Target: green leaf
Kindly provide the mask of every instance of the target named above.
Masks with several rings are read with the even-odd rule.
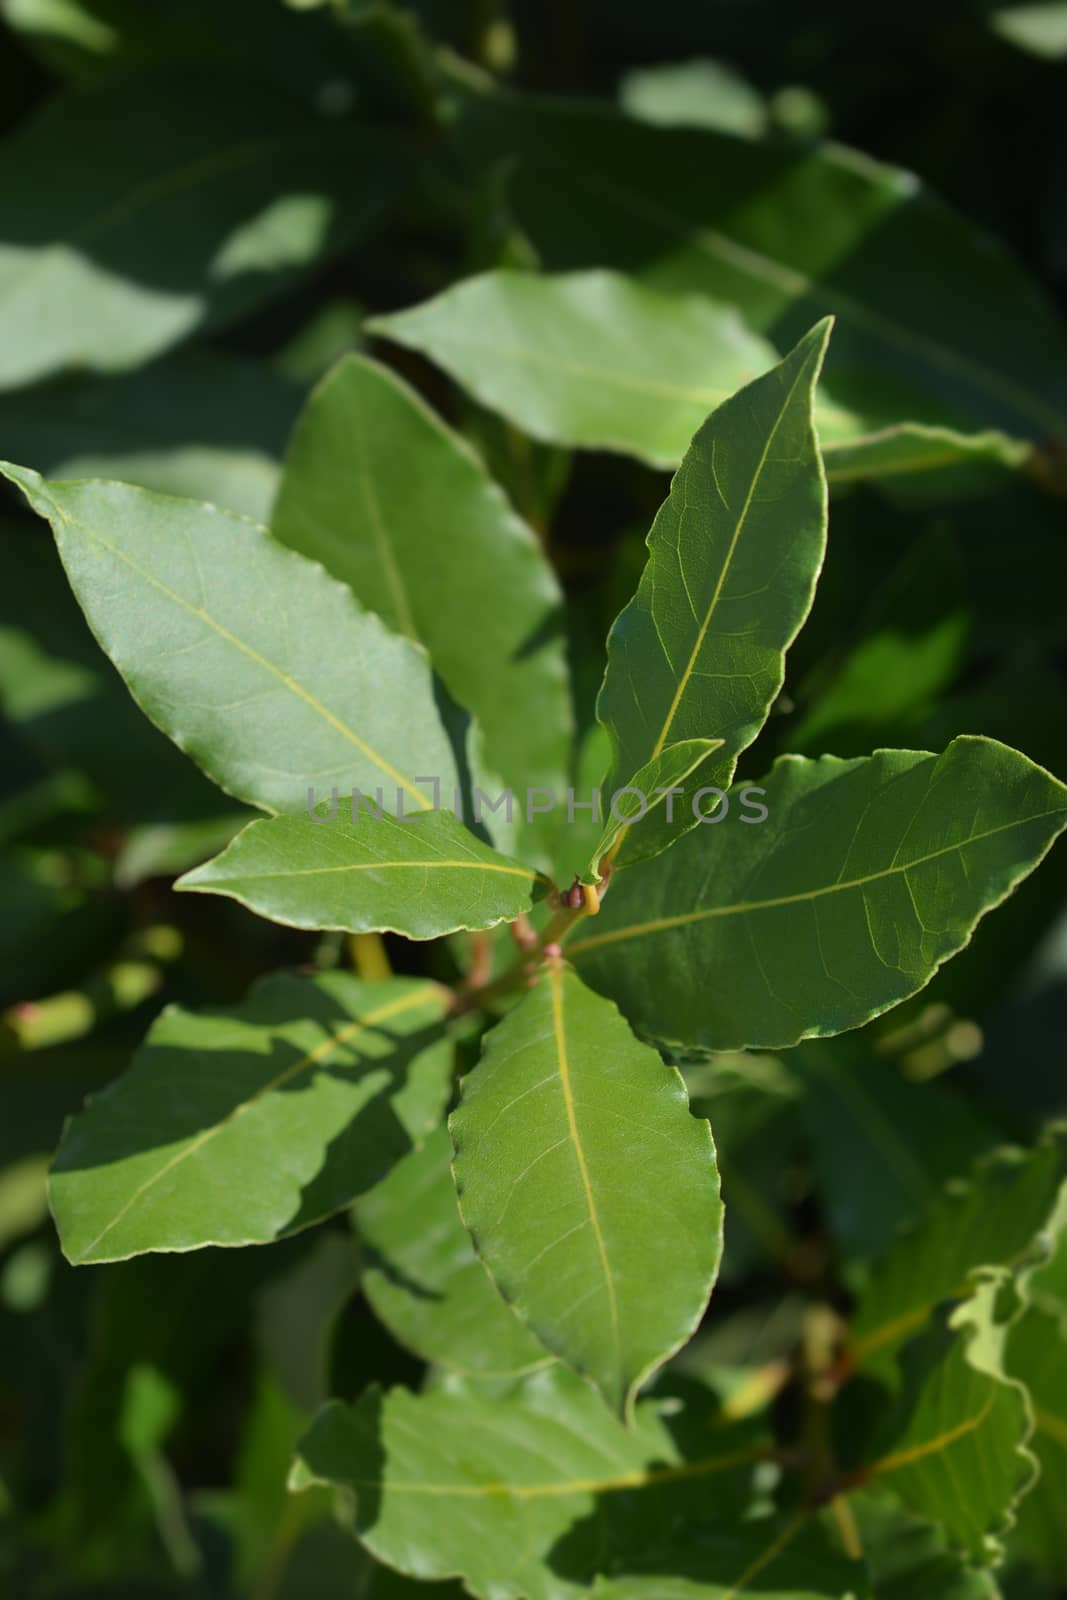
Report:
[[[1062,0],[1031,0],[1031,3],[1000,5],[992,11],[989,22],[994,32],[1027,53],[1046,59],[1057,59],[1067,55],[1067,7]]]
[[[613,1006],[589,992],[571,970],[551,963],[543,979],[488,1036],[479,1065],[463,1080],[461,1103],[450,1119],[461,1214],[498,1289],[544,1345],[594,1382],[610,1405],[630,1416],[637,1388],[693,1333],[707,1305],[722,1252],[722,1212],[710,1125],[691,1116],[683,1080],[650,1049],[636,1040]]]
[[[607,817],[604,828],[589,860],[583,881],[596,882],[601,870],[602,857],[611,852],[619,867],[657,855],[692,824],[683,808],[680,815],[675,814],[684,781],[702,766],[710,755],[722,747],[724,740],[692,739],[669,745],[632,776],[628,784],[601,798],[601,810],[607,800]]]
[[[774,344],[748,329],[735,308],[700,294],[668,293],[621,274],[598,270],[546,276],[506,269],[459,282],[424,304],[370,320],[371,329],[432,359],[482,402],[540,440],[589,449],[622,451],[661,467],[679,464],[708,412],[779,361]],[[877,392],[857,395],[853,408],[837,405],[821,391],[815,412],[828,479],[833,485],[869,477],[897,491],[918,477],[926,494],[931,474],[945,493],[1000,466],[1018,468],[1031,447],[997,432],[962,433],[949,427],[898,421],[892,405],[882,411]]]
[[[737,72],[713,59],[693,60],[633,70],[626,73],[620,84],[620,102],[626,113],[652,123],[674,125],[708,126],[739,135],[759,135],[767,130],[768,114],[765,97]]]
[[[259,520],[266,520],[277,487],[280,459],[300,399],[300,390],[265,365],[201,350],[188,350],[126,376],[105,379],[81,376],[0,398],[0,432],[6,452],[54,479],[107,477],[165,493],[205,500]]]
[[[566,950],[587,982],[619,1003],[635,1027],[656,1038],[698,1048],[782,1047],[858,1026],[921,989],[944,961],[966,945],[979,919],[1006,896],[1040,860],[1067,822],[1067,789],[1023,756],[992,740],[963,736],[941,755],[885,750],[865,759],[783,757],[756,793],[768,814],[737,835],[746,788],[731,792],[729,810],[682,838],[660,862],[635,866],[614,881],[595,924],[581,923]]]
[[[611,787],[616,788],[673,744],[696,738],[721,738],[725,743],[712,766],[701,771],[701,784],[725,787],[732,777],[738,756],[754,739],[783,683],[785,652],[808,614],[826,543],[826,488],[812,424],[812,396],[829,333],[829,323],[813,329],[781,364],[715,411],[695,438],[647,537],[650,555],[636,594],[614,623],[608,639],[608,662],[597,706],[598,719],[612,732],[616,751]],[[689,790],[677,806],[676,832],[697,825]]]
[[[802,1513],[789,1518],[765,1517],[720,1530],[704,1541],[665,1547],[659,1557],[650,1551],[639,1562],[640,1571],[620,1577],[599,1577],[592,1589],[592,1600],[733,1600],[750,1592],[764,1600],[860,1600],[868,1594],[863,1567],[839,1554],[815,1518]]]
[[[271,527],[279,541],[320,562],[395,631],[423,644],[454,698],[476,716],[483,731],[487,763],[525,802],[527,788],[563,788],[569,725],[566,666],[559,629],[560,588],[531,530],[519,519],[465,442],[443,425],[414,392],[384,368],[354,355],[342,359],[313,394],[295,430]]]
[[[933,1326],[911,1349],[904,1391],[883,1432],[883,1450],[864,1471],[871,1480],[892,1490],[906,1505],[939,1523],[950,1541],[979,1563],[993,1563],[1001,1553],[999,1536],[1011,1526],[1014,1505],[1035,1479],[1035,1462],[1025,1446],[1032,1430],[1023,1386],[1005,1378],[1003,1364],[1004,1325],[998,1320],[996,1302],[1002,1284],[995,1274],[978,1286],[972,1299],[953,1313],[946,1326]]]
[[[545,885],[534,871],[484,845],[449,812],[435,811],[398,819],[364,804],[357,822],[339,814],[332,822],[293,815],[253,821],[218,856],[183,876],[175,888],[228,896],[262,916],[296,928],[396,932],[412,939],[432,939],[460,929],[486,929],[530,911]]]
[[[321,1412],[300,1447],[290,1484],[334,1483],[356,1491],[355,1531],[377,1558],[426,1581],[461,1573],[471,1594],[489,1600],[578,1600],[604,1565],[606,1551],[622,1570],[669,1530],[686,1524],[689,1537],[711,1527],[716,1537],[735,1538],[737,1519],[751,1498],[753,1468],[762,1453],[752,1430],[727,1427],[698,1389],[680,1414],[676,1397],[641,1402],[632,1430],[613,1418],[590,1388],[556,1365],[501,1399],[470,1385],[415,1395],[401,1389],[366,1392],[354,1408],[334,1403]]]
[[[194,333],[218,327],[248,312],[364,233],[392,197],[398,174],[397,141],[347,123],[312,119],[304,105],[275,84],[212,74],[183,74],[171,68],[57,98],[7,139],[0,155],[0,185],[7,199],[8,229],[0,260],[0,389],[19,386],[74,366],[101,371],[125,371]]]
[[[821,1193],[823,1212],[845,1260],[866,1262],[886,1249],[903,1223],[919,1221],[937,1203],[944,1183],[969,1169],[978,1156],[997,1142],[996,1126],[948,1083],[910,1081],[896,1062],[878,1056],[872,1040],[861,1034],[799,1046],[787,1060],[803,1090],[799,1105],[811,1144]]]
[[[1010,1553],[1025,1558],[1050,1582],[1060,1585],[1067,1583],[1067,1530],[1062,1513],[1067,1494],[1067,1228],[1061,1213],[1045,1235],[1054,1239],[1050,1259],[1025,1275],[1025,1311],[1008,1331],[1004,1362],[1011,1375],[1026,1386],[1035,1427],[1030,1446],[1041,1468],[1038,1482],[1021,1503]]]
[[[865,1492],[849,1495],[849,1505],[856,1518],[865,1559],[871,1577],[874,1600],[915,1600],[915,1596],[936,1596],[936,1600],[999,1600],[999,1590],[988,1571],[971,1568],[960,1555],[949,1550],[937,1525],[912,1516],[889,1496]]]
[[[119,1259],[148,1250],[189,1250],[208,1244],[238,1245],[265,1242],[329,1215],[378,1182],[402,1154],[437,1125],[448,1093],[452,1054],[442,1029],[448,995],[437,984],[403,979],[370,984],[336,972],[309,979],[276,973],[257,986],[242,1007],[193,1013],[170,1007],[156,1021],[130,1069],[68,1124],[51,1175],[51,1201],[65,1252],[75,1264]]]
[[[977,1162],[968,1182],[951,1184],[919,1228],[903,1235],[876,1266],[852,1322],[849,1351],[852,1364],[885,1378],[892,1378],[894,1355],[904,1341],[924,1328],[940,1303],[970,1296],[978,1269],[1009,1269],[1026,1262],[1065,1204],[1059,1197],[1067,1172],[1067,1129],[1055,1128],[1030,1152],[1010,1148],[997,1151]]]
[[[1021,1503],[1012,1549],[1028,1558],[1048,1580],[1061,1586],[1067,1582],[1067,1532],[1062,1511],[1067,1499],[1067,1321],[1036,1306],[1029,1306],[1008,1334],[1005,1358],[1007,1370],[1025,1385],[1030,1398],[1035,1432],[1029,1444],[1041,1468],[1038,1482]]]
[[[476,1254],[459,1214],[450,1163],[453,1149],[444,1126],[429,1136],[422,1148],[402,1158],[383,1182],[356,1200],[353,1213],[364,1245],[362,1288],[374,1311],[400,1343],[427,1361],[461,1374],[483,1377],[518,1377],[553,1360],[501,1299]]]
[[[657,129],[598,106],[534,99],[500,91],[465,69],[455,68],[469,144],[477,159],[515,160],[511,197],[515,219],[550,272],[612,265],[670,293],[696,293],[737,306],[749,327],[786,346],[817,318],[831,312],[838,322],[826,372],[827,393],[836,405],[860,410],[874,392],[885,420],[972,429],[994,427],[1028,438],[1063,432],[1067,400],[1067,340],[1054,309],[1012,257],[930,195],[913,175],[833,144],[800,150],[793,140],[744,140],[710,129]]]
[[[258,526],[213,507],[110,483],[47,484],[33,471],[0,463],[0,471],[20,487],[35,510],[51,522],[68,577],[98,640],[118,668],[144,712],[229,793],[272,811],[302,813],[315,786],[383,795],[390,810],[431,810],[434,778],[448,795],[457,784],[455,760],[436,708],[430,665],[421,648],[390,633],[377,617],[360,609],[348,589],[306,559],[279,546]]]

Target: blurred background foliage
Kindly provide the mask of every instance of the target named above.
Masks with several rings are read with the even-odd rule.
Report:
[[[977,225],[1000,237],[1061,309],[1067,294],[1067,5],[899,0],[893,7],[788,0],[430,0],[404,7],[375,0],[152,0],[0,0],[0,261],[49,242],[65,210],[79,219],[151,174],[157,140],[207,160],[218,132],[248,125],[277,137],[277,153],[237,240],[226,198],[199,214],[196,183],[159,227],[115,226],[95,252],[90,228],[74,266],[136,290],[136,314],[119,298],[98,359],[79,367],[30,303],[11,308],[0,407],[0,455],[58,474],[106,474],[267,517],[289,428],[306,393],[340,353],[365,347],[396,364],[481,451],[520,509],[543,533],[568,590],[579,730],[589,729],[605,630],[632,589],[666,475],[626,459],[537,445],[463,395],[424,360],[371,338],[364,318],[407,306],[478,270],[531,258],[509,209],[507,161],[486,163],[472,184],[456,156],[438,52],[444,48],[523,89],[615,101],[645,121],[808,143],[827,137],[914,171]],[[228,901],[171,894],[169,879],[230,836],[235,810],[142,716],[84,625],[45,532],[9,499],[0,510],[0,1554],[0,1592],[15,1597],[399,1596],[414,1587],[371,1568],[315,1495],[286,1500],[285,1477],[293,1440],[325,1393],[353,1397],[369,1380],[420,1379],[419,1364],[392,1342],[359,1294],[357,1249],[344,1219],[264,1249],[141,1259],[75,1271],[62,1261],[48,1217],[43,1175],[66,1116],[120,1071],[161,1005],[236,1002],[257,975],[281,965],[333,966],[354,957],[341,938],[303,936],[256,920]],[[712,1325],[683,1358],[712,1370],[768,1361],[795,1342],[803,1293],[846,1294],[902,1222],[922,1216],[938,1186],[1006,1136],[1027,1139],[1067,1105],[1067,854],[1060,850],[919,998],[858,1034],[772,1058],[720,1059],[691,1068],[695,1103],[714,1118],[732,1226]],[[786,694],[744,776],[755,780],[779,749],[852,755],[891,745],[939,749],[957,732],[993,734],[1067,775],[1067,568],[1063,498],[1008,472],[969,494],[910,498],[860,486],[832,497],[831,550],[811,621],[791,656]],[[1025,1596],[1032,1551],[1016,1548],[1004,1592]],[[331,207],[273,203],[303,193],[302,161]],[[423,956],[390,939],[396,967],[410,971]]]

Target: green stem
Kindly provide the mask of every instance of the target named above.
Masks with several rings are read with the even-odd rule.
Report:
[[[481,1009],[501,998],[527,986],[545,959],[546,951],[559,944],[575,925],[589,913],[584,905],[577,908],[561,907],[550,920],[532,948],[527,952],[505,973],[489,983],[475,985],[457,995],[454,1014],[462,1015],[476,1009]]]

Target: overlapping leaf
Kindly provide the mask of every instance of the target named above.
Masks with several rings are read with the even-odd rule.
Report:
[[[733,793],[730,810],[681,839],[659,862],[637,865],[614,882],[596,924],[580,924],[566,951],[588,983],[617,1001],[637,1028],[660,1039],[712,1049],[786,1045],[855,1027],[924,987],[938,966],[966,944],[977,922],[1036,865],[1067,822],[1067,789],[1026,758],[992,740],[964,735],[939,756],[907,751],[883,752],[858,760],[782,758],[761,787],[767,819],[745,827]]]
[[[488,763],[517,794],[522,812],[529,787],[563,788],[569,719],[565,663],[558,625],[559,586],[530,529],[516,515],[466,444],[429,411],[417,395],[382,366],[351,356],[337,365],[312,396],[295,430],[271,527],[279,541],[320,562],[397,632],[424,644],[455,699],[479,718]]]
[[[1027,1387],[1035,1429],[1029,1445],[1040,1466],[1040,1479],[1020,1505],[1011,1549],[1032,1563],[1046,1578],[1061,1585],[1067,1582],[1067,1532],[1062,1510],[1067,1498],[1067,1231],[1061,1219],[1053,1259],[1027,1275],[1024,1313],[1008,1333],[1004,1362],[1011,1375]]]
[[[398,180],[397,143],[352,124],[316,119],[276,84],[170,70],[59,97],[7,139],[0,160],[0,184],[6,196],[4,236],[0,248],[0,388],[11,388],[75,366],[110,371],[129,369],[198,330],[218,326],[250,310],[357,236],[380,214]]]
[[[789,1518],[765,1517],[742,1523],[730,1530],[715,1530],[702,1540],[698,1535],[684,1551],[666,1548],[658,1558],[652,1551],[643,1556],[637,1572],[617,1577],[599,1577],[592,1588],[592,1600],[732,1600],[751,1591],[766,1600],[867,1600],[866,1574],[860,1564],[843,1556],[814,1517],[801,1514]]]
[[[864,1492],[850,1495],[848,1505],[856,1521],[875,1600],[913,1600],[916,1595],[937,1596],[937,1600],[1000,1600],[1000,1591],[989,1569],[974,1568],[959,1553],[948,1549],[937,1525],[907,1512],[890,1495]]]
[[[286,436],[297,411],[301,391],[267,365],[196,350],[183,350],[138,372],[111,378],[82,376],[0,398],[0,434],[5,452],[46,475],[61,479],[99,477],[116,479],[165,493],[206,500],[265,522],[277,487]]]
[[[692,812],[688,808],[685,783],[723,744],[723,740],[691,739],[667,746],[634,774],[626,785],[601,795],[601,809],[605,816],[604,828],[590,856],[583,881],[597,882],[603,858],[609,854],[621,866],[655,856],[693,824]]]
[[[999,1538],[1011,1525],[1015,1503],[1032,1486],[1036,1473],[1035,1460],[1025,1447],[1032,1428],[1024,1389],[1005,1377],[1003,1362],[1004,1326],[998,1319],[996,1300],[1002,1283],[993,1273],[944,1325],[932,1327],[908,1352],[905,1386],[882,1435],[883,1447],[865,1470],[868,1478],[892,1490],[913,1510],[938,1522],[952,1544],[980,1563],[992,1563],[1001,1552]]]
[[[351,1408],[334,1403],[321,1412],[299,1449],[291,1483],[299,1489],[317,1481],[343,1485],[355,1491],[355,1529],[377,1558],[426,1581],[460,1573],[471,1593],[485,1600],[571,1600],[588,1591],[609,1550],[620,1572],[685,1525],[693,1537],[724,1538],[733,1549],[739,1513],[748,1503],[760,1447],[752,1430],[719,1425],[706,1391],[679,1414],[677,1400],[641,1402],[632,1430],[613,1418],[590,1388],[557,1366],[535,1376],[503,1400],[470,1385],[418,1395],[399,1389],[368,1392]]]
[[[425,1359],[453,1372],[484,1377],[517,1377],[553,1360],[504,1302],[475,1253],[459,1214],[451,1167],[452,1148],[446,1128],[436,1130],[421,1148],[400,1160],[386,1179],[355,1202],[354,1215],[364,1247],[362,1288],[373,1309],[399,1341]]]
[[[158,1018],[130,1069],[69,1123],[51,1176],[51,1200],[66,1255],[76,1263],[120,1259],[140,1252],[265,1242],[331,1214],[382,1179],[394,1162],[438,1123],[448,1092],[452,1052],[442,1030],[447,995],[437,984],[401,978],[371,984],[336,972],[309,980],[279,973],[259,984],[244,1005],[231,1011],[190,1012],[170,1007]]]
[[[1067,1173],[1067,1132],[1056,1128],[1030,1152],[1007,1148],[979,1161],[967,1182],[952,1183],[919,1228],[902,1236],[877,1266],[857,1308],[851,1327],[850,1359],[865,1370],[890,1379],[896,1354],[904,1342],[922,1330],[940,1304],[969,1296],[974,1290],[974,1273],[981,1268],[1011,1269],[1034,1260],[1044,1231],[1057,1226],[1067,1200],[1060,1195]]]
[[[229,896],[260,915],[294,927],[351,931],[388,930],[416,939],[431,939],[459,929],[485,929],[530,911],[545,883],[530,869],[484,845],[448,811],[434,811],[398,818],[365,804],[355,820],[340,814],[332,821],[296,816],[280,816],[253,822],[220,855],[182,877],[176,888]]]
[[[373,320],[371,328],[432,358],[485,405],[502,413],[535,438],[576,447],[625,451],[662,467],[678,464],[708,412],[779,360],[773,343],[747,329],[735,308],[695,294],[663,292],[622,274],[600,271],[542,276],[512,270],[489,273],[458,283],[429,302]],[[1019,467],[1030,447],[997,431],[969,434],[943,426],[898,422],[892,407],[880,415],[877,394],[856,397],[863,411],[837,406],[825,392],[817,399],[816,416],[827,475],[832,485],[869,477],[897,490],[903,483],[928,494],[931,474],[941,492],[1004,467]]]
[[[738,306],[749,326],[787,344],[817,317],[832,312],[838,323],[825,377],[835,404],[860,410],[873,392],[894,420],[970,429],[1000,427],[1025,438],[1063,432],[1067,401],[1067,340],[1055,311],[1009,255],[924,191],[914,176],[832,145],[800,150],[791,142],[738,139],[714,130],[655,128],[600,107],[502,94],[464,72],[460,81],[470,145],[479,158],[511,155],[517,164],[510,192],[517,219],[547,269],[556,271],[613,265],[671,293],[695,293]]]
[[[618,787],[672,744],[697,738],[721,738],[725,745],[699,773],[701,786],[729,784],[739,754],[755,738],[783,682],[785,654],[809,610],[825,546],[827,494],[812,423],[812,397],[830,329],[824,323],[810,332],[783,362],[714,412],[694,440],[648,535],[649,559],[636,594],[614,623],[608,641],[608,662],[597,705],[598,719],[611,730],[616,748],[611,786]],[[678,803],[676,827],[697,825],[689,790]]]
[[[463,1080],[461,1104],[450,1119],[461,1214],[498,1288],[543,1344],[593,1381],[611,1405],[629,1414],[637,1387],[692,1334],[706,1306],[721,1255],[722,1210],[710,1126],[691,1116],[683,1080],[655,1052],[635,1039],[615,1008],[587,990],[574,973],[557,963],[489,1035],[480,1064]]]
[[[392,810],[432,809],[435,778],[449,794],[458,782],[452,749],[438,714],[429,662],[419,647],[390,633],[375,615],[361,611],[348,589],[306,559],[275,544],[262,528],[213,507],[110,483],[47,484],[30,470],[5,465],[0,470],[21,487],[34,509],[51,522],[69,579],[94,631],[145,712],[230,793],[275,812],[302,812],[316,786],[370,794],[382,787]]]

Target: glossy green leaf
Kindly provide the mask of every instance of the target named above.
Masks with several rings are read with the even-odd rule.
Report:
[[[443,1126],[428,1138],[422,1148],[402,1158],[383,1182],[356,1200],[353,1211],[364,1249],[362,1289],[373,1309],[397,1340],[427,1361],[460,1374],[483,1377],[516,1377],[550,1363],[553,1359],[508,1308],[477,1257],[460,1216],[451,1169],[452,1146]]]
[[[94,631],[146,714],[229,793],[276,812],[302,813],[315,786],[375,795],[381,787],[390,811],[432,809],[435,778],[448,795],[457,784],[455,761],[437,710],[429,662],[420,648],[390,633],[376,616],[360,609],[348,589],[314,563],[277,545],[261,527],[213,507],[110,483],[49,484],[27,469],[0,464],[0,470],[23,490],[32,507],[51,522],[68,577]]]
[[[537,439],[584,448],[624,451],[660,467],[680,463],[708,412],[779,361],[775,345],[746,327],[736,308],[693,293],[669,293],[607,270],[542,276],[506,269],[463,281],[422,305],[371,320],[371,329],[431,358],[488,407],[500,412]],[[891,404],[881,411],[877,392],[856,396],[853,409],[836,403],[820,390],[815,413],[828,479],[833,484],[868,478],[897,490],[918,478],[925,493],[932,474],[945,491],[989,475],[998,467],[1017,468],[1029,454],[1029,446],[998,432],[964,433],[946,426],[900,422]]]
[[[830,329],[824,323],[807,335],[785,361],[714,411],[693,442],[648,535],[649,559],[636,594],[614,623],[608,639],[608,662],[597,705],[598,718],[613,734],[616,756],[609,787],[616,788],[670,745],[695,738],[721,738],[725,745],[700,773],[699,784],[725,787],[732,777],[738,756],[754,739],[783,683],[785,652],[808,614],[826,543],[826,487],[812,423],[812,397]],[[696,779],[676,805],[676,831],[695,826]]]
[[[286,437],[299,405],[300,390],[265,365],[190,349],[126,376],[103,378],[81,376],[0,398],[0,432],[5,452],[51,478],[108,478],[175,495],[208,501],[265,522],[277,487]]]
[[[611,852],[619,867],[657,855],[692,824],[684,800],[684,782],[703,766],[709,756],[722,747],[723,740],[691,739],[667,746],[634,774],[625,786],[601,796],[601,808],[605,813],[605,826],[589,860],[585,881],[597,882],[603,856]]]
[[[889,750],[861,760],[782,758],[755,793],[768,816],[744,826],[744,788],[731,792],[729,808],[679,841],[660,861],[634,867],[614,881],[595,924],[580,923],[566,954],[593,987],[617,1000],[638,1030],[667,1041],[700,1048],[778,1047],[856,1027],[921,989],[945,960],[965,946],[981,916],[1005,898],[1039,861],[1067,822],[1067,789],[1024,757],[993,740],[963,736],[941,756]]]
[[[708,1124],[691,1116],[683,1080],[650,1049],[636,1040],[613,1006],[588,991],[572,971],[555,964],[488,1037],[478,1066],[463,1080],[461,1103],[450,1119],[461,1214],[500,1292],[543,1344],[595,1383],[610,1405],[630,1415],[637,1389],[694,1331],[706,1307],[722,1252],[722,1216],[714,1149]]]
[[[0,388],[11,388],[74,367],[121,372],[159,353],[198,330],[218,327],[246,313],[355,239],[378,217],[398,180],[396,143],[352,124],[315,118],[276,83],[173,71],[142,74],[54,100],[6,141],[0,160],[0,184],[7,198],[4,242],[0,248]]]
[[[1042,1234],[1064,1213],[1067,1197],[1059,1198],[1067,1173],[1067,1131],[1056,1129],[1031,1151],[1003,1149],[979,1161],[967,1181],[952,1183],[918,1229],[902,1235],[876,1267],[855,1312],[850,1335],[850,1360],[858,1366],[884,1377],[892,1374],[894,1356],[904,1341],[922,1330],[940,1303],[968,1297],[974,1289],[974,1273],[983,1268],[1012,1268],[1036,1260]]]
[[[1001,1552],[1000,1536],[1011,1526],[1015,1502],[1035,1481],[1035,1460],[1025,1447],[1032,1431],[1025,1390],[1003,1374],[1004,1327],[997,1314],[998,1277],[994,1275],[977,1287],[974,1297],[952,1314],[946,1326],[933,1326],[909,1352],[904,1389],[882,1435],[883,1447],[865,1471],[870,1479],[891,1490],[912,1509],[939,1522],[951,1542],[979,1563],[993,1563]]]
[[[295,430],[271,527],[279,541],[320,562],[397,632],[423,644],[454,698],[476,716],[483,731],[487,764],[516,792],[521,813],[530,787],[563,788],[567,753],[569,714],[566,667],[558,623],[560,588],[530,529],[519,519],[466,443],[444,426],[414,392],[382,366],[351,355],[337,365],[313,394]]]
[[[534,871],[484,845],[448,811],[432,811],[399,819],[365,804],[357,821],[339,813],[332,822],[305,816],[281,816],[251,822],[218,856],[182,877],[177,889],[226,895],[268,919],[298,928],[398,932],[412,939],[432,939],[460,929],[486,929],[530,911],[545,885]]]
[[[400,1156],[439,1123],[450,1084],[451,1050],[442,1028],[448,994],[436,984],[401,978],[370,984],[338,972],[308,979],[277,973],[261,983],[238,1009],[193,1012],[170,1007],[158,1018],[130,1069],[69,1123],[51,1173],[51,1200],[66,1255],[75,1263],[114,1260],[149,1250],[189,1250],[208,1244],[240,1245],[267,1241],[326,1217],[381,1180]]]
[[[1067,338],[1051,305],[1010,256],[924,190],[915,176],[840,147],[739,139],[717,131],[655,128],[597,106],[507,94],[456,68],[471,148],[478,157],[516,162],[510,193],[514,214],[546,269],[559,272],[610,264],[672,293],[696,293],[737,306],[749,326],[784,348],[818,317],[832,312],[838,321],[826,371],[827,392],[836,405],[860,409],[874,392],[884,419],[970,429],[996,427],[1026,438],[1062,432],[1067,405]]]
[[[751,1493],[753,1467],[761,1453],[751,1430],[724,1426],[699,1390],[681,1415],[676,1400],[642,1402],[631,1430],[612,1417],[591,1389],[558,1366],[537,1375],[502,1399],[471,1386],[416,1395],[401,1389],[368,1392],[351,1408],[335,1403],[321,1412],[300,1446],[291,1481],[296,1489],[323,1481],[355,1490],[355,1530],[375,1557],[425,1581],[461,1573],[469,1592],[485,1600],[577,1600],[603,1568],[607,1549],[622,1570],[672,1530],[687,1523],[692,1536],[735,1538],[737,1520]]]

